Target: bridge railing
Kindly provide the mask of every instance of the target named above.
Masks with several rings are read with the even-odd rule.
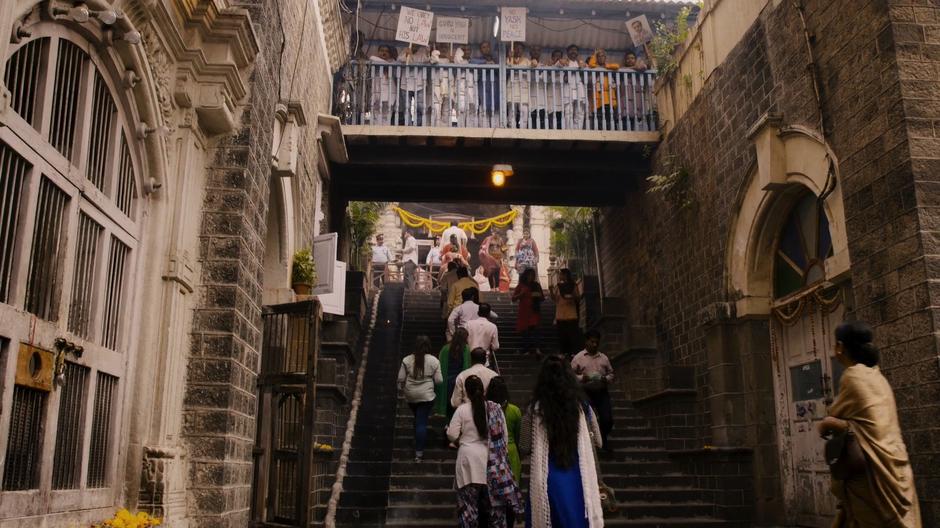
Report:
[[[351,61],[337,77],[335,112],[345,125],[414,126],[551,130],[582,130],[612,132],[655,131],[658,127],[653,86],[656,72],[647,71],[542,67],[533,68],[496,65],[408,64]]]

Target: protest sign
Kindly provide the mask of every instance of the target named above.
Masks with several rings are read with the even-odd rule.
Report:
[[[454,17],[438,17],[436,25],[436,34],[435,41],[441,43],[448,43],[469,44],[469,19]]]
[[[650,42],[652,39],[652,32],[649,21],[645,15],[642,15],[626,21],[626,26],[629,34],[635,47],[639,47]]]
[[[402,6],[400,10],[396,35],[396,40],[424,46],[428,45],[432,28],[433,12],[420,10]]]
[[[501,41],[508,42],[525,42],[526,38],[526,16],[527,8],[523,7],[501,7],[501,14],[500,27]]]

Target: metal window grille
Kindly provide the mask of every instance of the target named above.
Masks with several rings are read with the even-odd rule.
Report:
[[[6,144],[0,141],[0,302],[8,302],[14,252],[16,248],[16,234],[20,212],[20,203],[26,175],[30,167],[29,163],[17,154]]]
[[[43,430],[43,417],[47,392],[23,386],[15,385],[13,392],[13,398],[10,416],[10,425],[3,479],[3,490],[8,491],[26,490],[38,488],[38,482]]]
[[[77,489],[80,485],[81,457],[82,440],[84,428],[84,413],[90,369],[67,361],[64,371],[64,384],[60,389],[57,432],[53,462],[52,489]]]
[[[87,177],[101,192],[108,193],[110,180],[109,167],[109,153],[112,143],[112,128],[117,110],[107,86],[100,74],[96,72],[95,77],[93,96],[87,171]]]
[[[48,37],[31,41],[24,45],[8,59],[5,71],[5,85],[11,92],[11,108],[27,122],[35,126],[34,122],[36,102],[41,91],[40,78],[45,47]]]
[[[61,280],[59,270],[64,252],[65,224],[65,213],[68,206],[69,196],[61,190],[51,181],[44,177],[41,182],[36,213],[36,222],[33,234],[32,246],[27,283],[25,309],[45,320],[57,321],[58,295]]]
[[[69,329],[76,334],[85,338],[89,337],[94,309],[95,286],[94,282],[100,239],[104,228],[81,212],[78,226],[74,273],[69,314]]]
[[[91,436],[89,448],[88,463],[87,486],[91,488],[101,488],[108,486],[108,461],[111,456],[110,450],[113,413],[113,402],[117,387],[118,378],[98,371],[94,404]]]
[[[278,407],[274,441],[275,451],[275,484],[274,519],[286,521],[296,520],[298,518],[296,489],[298,488],[298,452],[301,440],[302,424],[302,399],[295,394],[281,396]]]
[[[135,176],[130,151],[127,144],[126,137],[122,134],[118,176],[116,192],[114,194],[114,200],[116,204],[126,215],[131,216],[133,211],[134,186]]]
[[[102,335],[101,344],[109,349],[115,349],[119,341],[120,331],[120,320],[122,305],[126,262],[130,249],[112,235],[111,240],[106,281],[104,316],[101,335]]]
[[[50,143],[70,161],[72,157],[73,143],[80,91],[82,72],[87,56],[79,47],[72,43],[63,39],[59,44],[50,128]]]

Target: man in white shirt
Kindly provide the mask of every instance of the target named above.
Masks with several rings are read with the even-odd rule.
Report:
[[[390,252],[387,246],[384,246],[384,237],[381,233],[376,236],[376,243],[372,248],[372,260],[373,276],[382,278],[379,284],[384,283],[384,277],[387,265],[392,259]]]
[[[479,312],[481,307],[477,302],[479,293],[476,288],[465,288],[460,295],[463,302],[452,310],[448,318],[446,336],[449,342],[457,328],[462,327],[466,327],[467,323],[480,317]],[[488,315],[491,318],[498,318],[498,315],[490,309]],[[470,347],[471,351],[475,347]]]
[[[490,305],[486,303],[479,304],[478,318],[468,321],[464,326],[468,332],[468,345],[472,351],[477,348],[483,348],[487,353],[487,358],[485,366],[497,371],[495,353],[499,349],[498,332],[497,326],[489,320],[491,309]]]
[[[480,378],[483,383],[484,391],[487,389],[490,382],[498,374],[484,365],[486,358],[486,351],[480,348],[471,350],[470,356],[471,366],[467,369],[463,371],[457,376],[453,393],[450,400],[451,406],[455,408],[461,404],[469,401],[466,396],[464,385],[465,380],[471,376],[476,376]]]
[[[415,289],[416,273],[418,265],[418,248],[416,239],[407,231],[404,234],[404,243],[402,253],[402,258],[404,275],[405,289]]]

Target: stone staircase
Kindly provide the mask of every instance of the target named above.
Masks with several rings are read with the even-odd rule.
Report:
[[[601,464],[605,482],[615,490],[621,511],[606,518],[606,526],[698,528],[729,525],[711,516],[715,505],[706,501],[706,493],[694,487],[692,477],[682,474],[654,435],[649,425],[632,407],[621,390],[613,390],[615,424],[610,441],[616,453],[602,456]],[[444,448],[444,417],[432,417],[425,458],[420,464],[413,461],[413,418],[403,399],[394,400],[390,397],[381,404],[394,418],[394,427],[389,430],[357,428],[356,437],[363,431],[373,431],[377,438],[357,445],[387,442],[390,449],[390,468],[367,485],[379,488],[387,482],[387,489],[368,496],[371,502],[363,502],[356,523],[345,523],[340,526],[388,526],[434,528],[456,526],[454,480],[453,474],[457,450]],[[510,387],[511,400],[522,408],[527,403],[538,372],[538,361],[519,353],[520,337],[515,331],[515,311],[508,294],[484,293],[482,301],[490,303],[500,316],[498,320],[501,348],[498,357],[501,372]],[[437,293],[409,292],[404,293],[404,313],[401,334],[402,351],[396,358],[407,354],[417,335],[428,334],[437,350],[443,342],[443,330]],[[557,351],[557,342],[552,324],[553,306],[549,300],[542,306],[542,352]],[[388,361],[385,375],[389,380],[395,377],[398,368]],[[528,463],[524,461],[524,475],[528,475]],[[527,476],[523,477],[523,488],[528,487]],[[373,365],[371,355],[367,380]],[[375,379],[376,383],[386,384],[387,380]],[[384,509],[384,519],[376,510]],[[351,510],[345,519],[353,518]]]

